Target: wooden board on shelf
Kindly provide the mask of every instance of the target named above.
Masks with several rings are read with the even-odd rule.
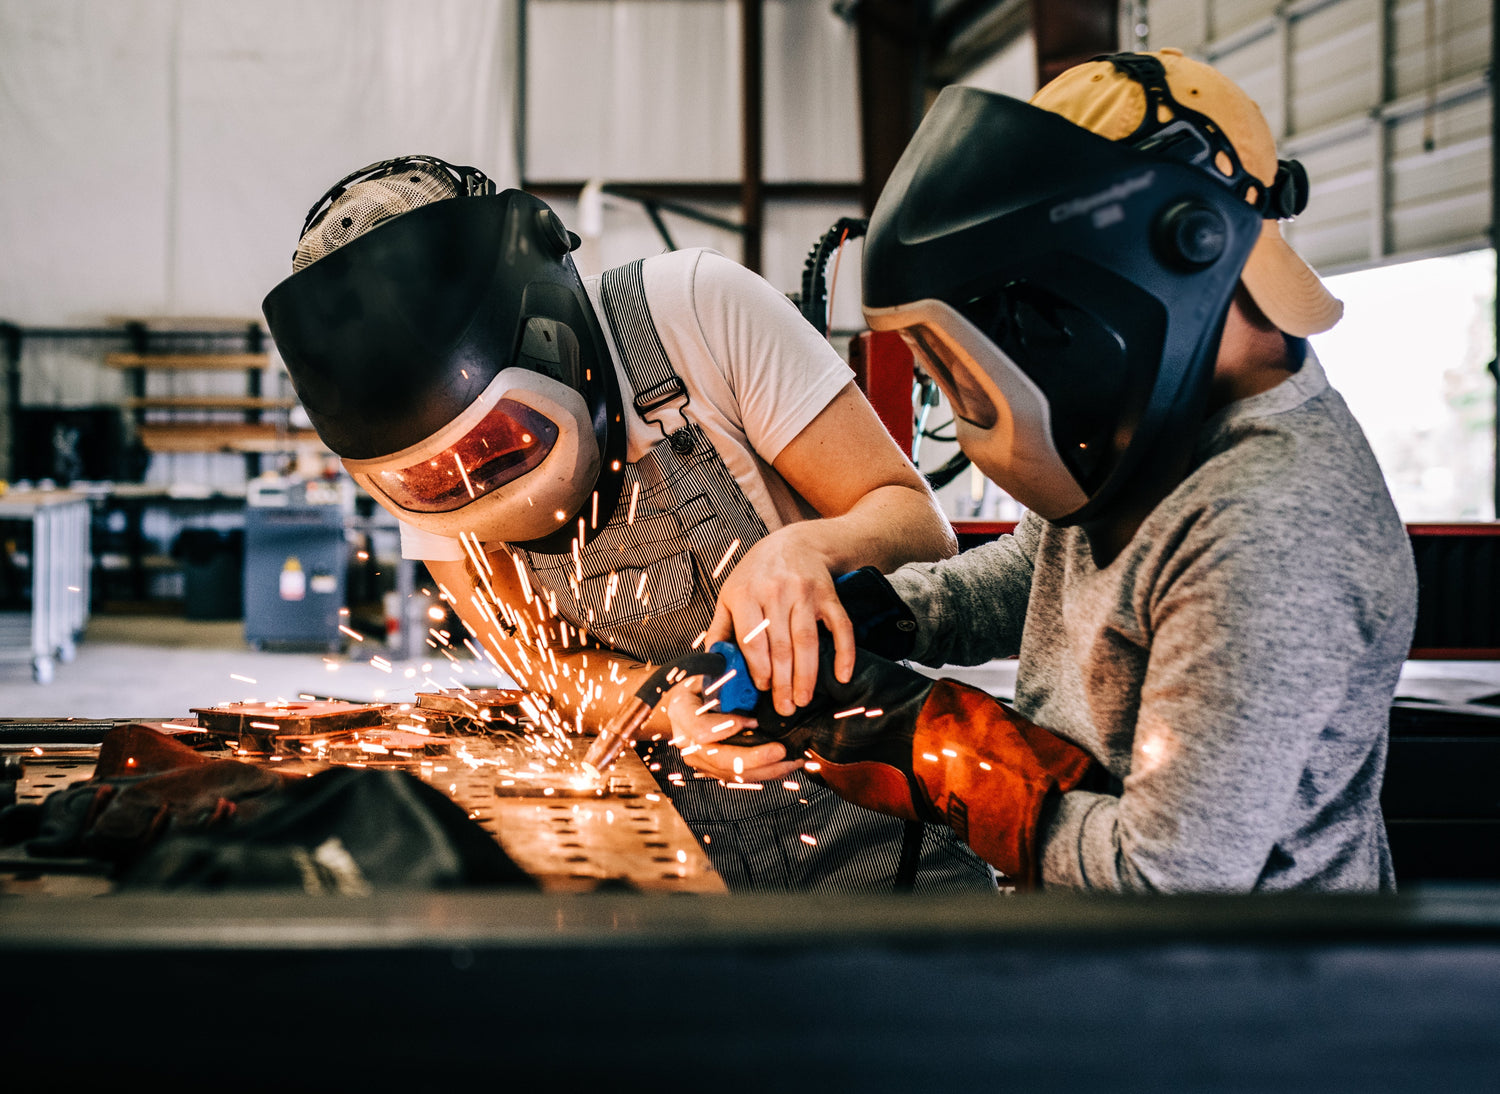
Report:
[[[151,452],[198,452],[229,451],[245,453],[291,451],[304,448],[323,448],[322,442],[313,430],[281,430],[273,423],[215,422],[161,422],[137,425],[137,434],[142,444]]]
[[[269,367],[269,355],[264,353],[156,353],[144,354],[118,352],[106,354],[105,361],[108,367],[126,369],[195,370],[236,370],[263,369]]]
[[[271,398],[242,395],[179,395],[171,396],[126,397],[124,405],[132,409],[230,409],[263,410],[288,409],[297,405],[297,400],[292,397]]]

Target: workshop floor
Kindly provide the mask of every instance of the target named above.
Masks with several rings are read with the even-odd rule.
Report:
[[[389,650],[373,642],[353,643],[346,653],[251,650],[244,640],[242,622],[193,621],[167,616],[97,615],[91,619],[72,663],[56,665],[52,683],[34,683],[29,665],[22,662],[0,663],[0,717],[131,717],[168,719],[187,716],[191,708],[235,701],[289,699],[305,694],[364,702],[408,700],[419,690],[434,690],[436,686],[495,686],[494,675],[469,662],[457,667],[443,657],[389,662],[389,672],[372,663],[372,658],[389,659]]]

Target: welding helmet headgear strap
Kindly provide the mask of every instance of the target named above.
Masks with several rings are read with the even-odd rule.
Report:
[[[954,87],[942,92],[895,170],[872,216],[864,257],[865,315],[875,329],[908,329],[933,370],[958,412],[960,442],[977,466],[1031,509],[1056,522],[1081,523],[1095,519],[1170,464],[1197,433],[1224,314],[1261,225],[1259,215],[1219,180],[1194,167],[1108,141],[1045,110],[975,89]],[[965,411],[978,391],[996,403],[990,416]]]
[[[453,187],[453,196],[474,197],[492,195],[496,192],[495,184],[481,171],[474,167],[454,165],[435,157],[420,155],[413,155],[386,159],[351,172],[332,186],[310,209],[304,221],[301,234],[304,236],[344,193],[357,184],[393,175],[413,167],[420,167],[446,176]]]
[[[1278,159],[1276,177],[1268,184],[1244,168],[1237,150],[1219,125],[1206,115],[1179,102],[1170,91],[1165,66],[1157,56],[1126,52],[1094,57],[1094,61],[1106,61],[1141,86],[1145,99],[1145,109],[1139,126],[1120,142],[1144,152],[1175,158],[1207,171],[1217,171],[1234,194],[1254,206],[1264,219],[1287,219],[1302,213],[1306,207],[1309,194],[1308,175],[1300,161]]]

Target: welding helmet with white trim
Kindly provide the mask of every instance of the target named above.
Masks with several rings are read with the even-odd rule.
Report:
[[[499,192],[481,173],[423,156],[373,164],[338,184],[309,212],[291,276],[271,291],[262,309],[298,394],[322,440],[340,457],[355,480],[392,513],[417,528],[450,537],[463,532],[556,553],[567,551],[583,513],[590,531],[607,523],[620,494],[625,444],[620,395],[604,337],[571,258],[577,239],[544,202],[518,190]]]
[[[1269,208],[1299,211],[1305,200],[1305,174],[1279,181],[1275,191],[1246,174],[1221,130],[1205,116],[1180,105],[1158,80],[1158,92],[1135,140],[1110,141],[1059,115],[1015,99],[967,87],[945,88],[903,154],[873,213],[864,250],[864,312],[872,329],[900,331],[954,408],[958,442],[976,466],[1028,508],[1059,524],[1085,524],[1100,519],[1180,466],[1201,425],[1225,315]],[[1131,79],[1151,80],[1150,65],[1131,73]]]

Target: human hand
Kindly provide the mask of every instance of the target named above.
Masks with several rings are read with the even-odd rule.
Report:
[[[839,682],[848,682],[854,666],[855,646],[853,626],[836,593],[828,562],[812,543],[805,541],[794,524],[768,536],[751,548],[721,587],[714,616],[707,633],[706,648],[716,641],[733,641],[739,646],[757,690],[770,692],[776,712],[787,717],[812,700],[818,672],[820,623],[831,634],[835,648],[834,671]]]
[[[703,697],[704,677],[696,676],[680,682],[665,694],[662,702],[671,726],[671,743],[679,748],[685,762],[696,770],[729,783],[737,782],[752,783],[783,779],[804,765],[802,760],[786,760],[786,747],[777,741],[751,746],[728,745],[723,742],[745,729],[754,729],[758,724],[754,717],[720,711],[712,696]]]

